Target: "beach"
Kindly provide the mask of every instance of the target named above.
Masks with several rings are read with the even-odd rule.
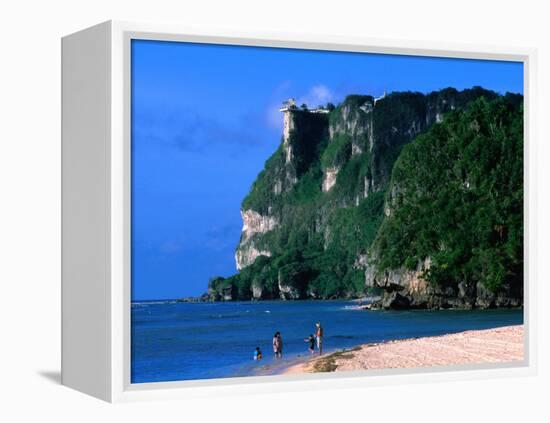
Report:
[[[136,302],[132,303],[132,383],[270,375],[280,374],[290,367],[311,359],[305,338],[315,333],[315,322],[322,322],[326,357],[333,352],[349,351],[361,345],[383,345],[393,341],[419,339],[523,324],[523,311],[518,309],[472,310],[448,310],[382,311],[372,312],[361,310],[355,301],[336,300],[332,301],[288,301],[184,303],[175,301],[158,301]],[[275,359],[272,348],[272,337],[278,330],[282,335],[285,350],[282,359]],[[252,359],[257,346],[264,354],[260,362]]]
[[[376,343],[363,344],[354,348],[312,358],[303,363],[291,366],[285,370],[282,374],[291,374],[383,369],[400,368],[407,368],[492,363],[504,363],[524,360],[524,329],[522,324],[491,329],[479,330],[469,330],[452,334],[416,338]]]

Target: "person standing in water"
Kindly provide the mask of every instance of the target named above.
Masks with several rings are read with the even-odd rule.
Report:
[[[273,345],[273,349],[275,356],[275,358],[282,358],[283,343],[282,338],[280,332],[276,332],[274,335],[272,343]]]
[[[260,347],[256,347],[253,358],[256,361],[260,361],[262,358],[262,353]]]
[[[303,340],[309,344],[309,350],[311,354],[314,354],[315,346],[315,338],[313,334],[310,334],[309,337]]]
[[[323,354],[322,353],[323,342],[323,338],[324,334],[323,329],[319,321],[316,324],[316,332],[315,336],[317,340],[317,347],[319,351],[319,355]]]

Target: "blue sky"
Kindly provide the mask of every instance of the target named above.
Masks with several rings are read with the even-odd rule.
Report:
[[[336,104],[349,94],[370,94],[378,97],[384,90],[429,92],[447,87],[462,89],[478,85],[500,92],[523,93],[523,68],[521,63],[403,56],[211,45],[173,42],[134,40],[132,46],[132,300],[177,298],[206,292],[208,279],[215,275],[228,276],[236,272],[234,253],[241,231],[240,204],[266,160],[279,145],[282,129],[282,117],[278,111],[280,103],[290,96],[313,107],[330,101]]]

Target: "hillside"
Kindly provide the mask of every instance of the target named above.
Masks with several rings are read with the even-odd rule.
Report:
[[[235,254],[239,273],[229,278],[213,278],[210,282],[208,295],[211,300],[260,299],[351,298],[382,290],[383,300],[375,306],[386,308],[424,308],[512,306],[522,304],[523,171],[522,96],[501,95],[478,88],[460,91],[450,88],[425,95],[411,92],[392,93],[379,99],[368,96],[350,95],[337,107],[309,110],[290,104],[283,107],[284,131],[280,147],[268,160],[242,203],[243,232]]]

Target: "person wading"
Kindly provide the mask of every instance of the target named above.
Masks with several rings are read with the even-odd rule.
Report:
[[[273,349],[275,356],[275,358],[282,358],[283,344],[282,338],[280,332],[276,332],[274,335],[272,343],[273,345]]]
[[[315,336],[317,341],[317,347],[320,355],[322,354],[323,340],[324,333],[321,325],[320,322],[317,322],[316,325],[316,332]]]
[[[313,334],[310,334],[309,337],[303,340],[309,344],[309,350],[311,354],[314,354],[315,350],[315,338]]]

